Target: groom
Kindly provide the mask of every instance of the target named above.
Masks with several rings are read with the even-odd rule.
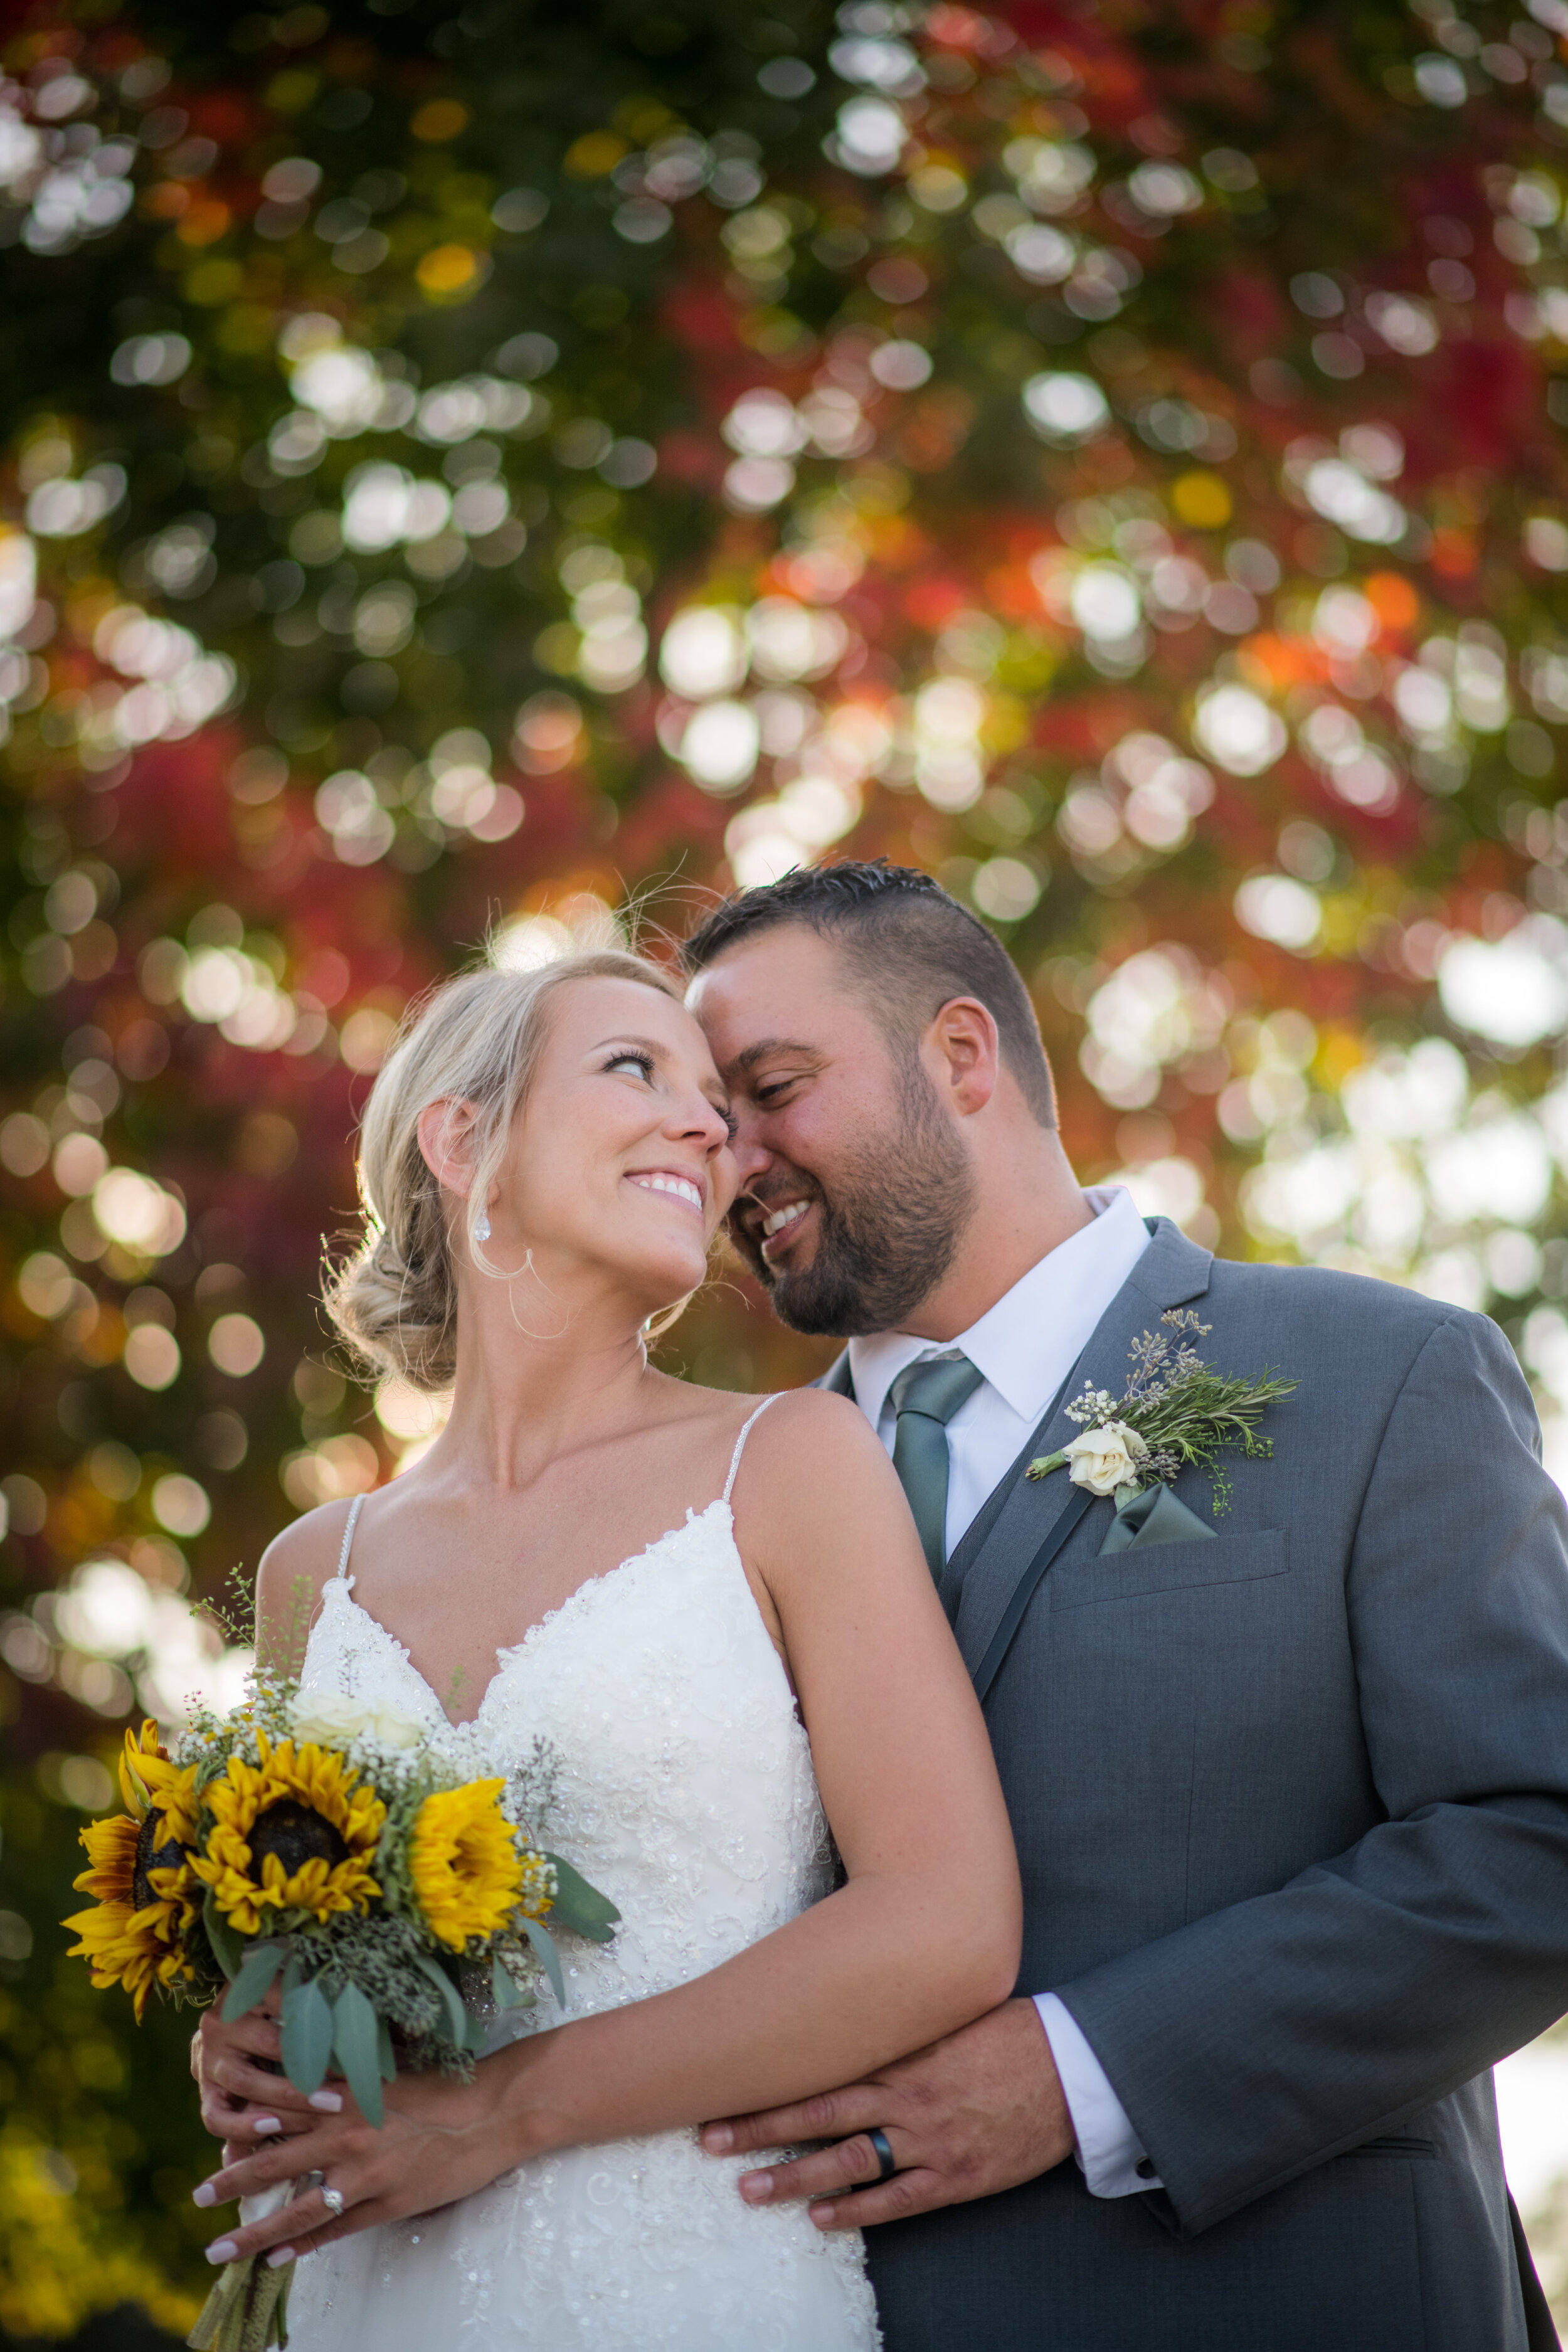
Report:
[[[826,1382],[853,1398],[888,1443],[986,1715],[1017,1839],[1027,1909],[1020,1997],[942,2043],[806,2105],[708,2127],[712,2150],[826,2140],[821,2151],[747,2177],[757,2201],[810,2195],[825,2228],[872,2223],[871,2264],[891,2352],[1542,2352],[1557,2343],[1503,2180],[1489,2067],[1568,2010],[1568,1523],[1511,1349],[1490,1320],[1363,1278],[1218,1261],[1117,1192],[1080,1191],[1057,1139],[1052,1081],[1026,992],[1001,946],[925,875],[877,863],[802,872],[721,905],[686,945],[691,993],[740,1119],[734,1239],[793,1328],[848,1338]],[[1077,1433],[1065,1410],[1086,1386],[1123,1395],[1131,1344],[1174,1309],[1197,1318],[1202,1356],[1221,1375],[1279,1373],[1297,1386],[1263,1418],[1272,1456],[1228,1459],[1229,1507],[1215,1519],[1206,1478],[1190,1470],[1125,1515],[1060,1471],[1031,1482],[1024,1468]],[[962,1935],[963,1856],[932,1854]]]

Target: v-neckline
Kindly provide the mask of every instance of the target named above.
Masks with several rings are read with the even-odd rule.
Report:
[[[700,1511],[689,1510],[686,1520],[668,1529],[609,1570],[587,1579],[527,1630],[516,1643],[496,1647],[497,1668],[487,1683],[473,1715],[458,1722],[449,1717],[436,1690],[419,1668],[414,1665],[409,1649],[353,1596],[353,1575],[339,1572],[322,1588],[323,1595],[338,1586],[347,1604],[393,1649],[435,1707],[444,1727],[452,1731],[472,1727],[481,1721],[491,1696],[514,1663],[531,1649],[539,1638],[551,1629],[588,1594],[607,1585],[648,1559],[668,1542],[720,1512],[733,1517],[728,1499],[720,1496]]]

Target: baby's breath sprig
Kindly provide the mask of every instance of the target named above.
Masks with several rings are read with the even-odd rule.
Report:
[[[1212,1330],[1191,1310],[1173,1309],[1162,1316],[1162,1330],[1143,1332],[1130,1349],[1131,1368],[1121,1398],[1088,1387],[1065,1412],[1086,1433],[1029,1465],[1026,1475],[1037,1481],[1066,1465],[1074,1482],[1125,1502],[1152,1482],[1173,1483],[1184,1466],[1195,1464],[1211,1477],[1215,1517],[1229,1507],[1230,1482],[1219,1457],[1230,1450],[1252,1458],[1272,1455],[1272,1441],[1257,1429],[1263,1412],[1299,1385],[1267,1368],[1258,1379],[1222,1375],[1202,1359],[1194,1342]]]

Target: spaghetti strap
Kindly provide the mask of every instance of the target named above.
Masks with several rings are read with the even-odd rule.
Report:
[[[351,1587],[353,1580],[346,1575],[346,1571],[358,1517],[365,1498],[362,1492],[354,1496],[346,1521],[340,1558],[334,1580],[342,1581]]]
[[[729,1504],[747,1437],[755,1423],[775,1399],[774,1393],[763,1398],[743,1423],[736,1440],[721,1499],[725,1504]]]

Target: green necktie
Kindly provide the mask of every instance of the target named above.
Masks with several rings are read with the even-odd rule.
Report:
[[[950,1463],[946,1424],[982,1383],[984,1375],[961,1353],[955,1351],[946,1356],[915,1362],[894,1379],[889,1393],[897,1418],[892,1464],[907,1496],[932,1578],[940,1580],[946,1559],[945,1535]]]

